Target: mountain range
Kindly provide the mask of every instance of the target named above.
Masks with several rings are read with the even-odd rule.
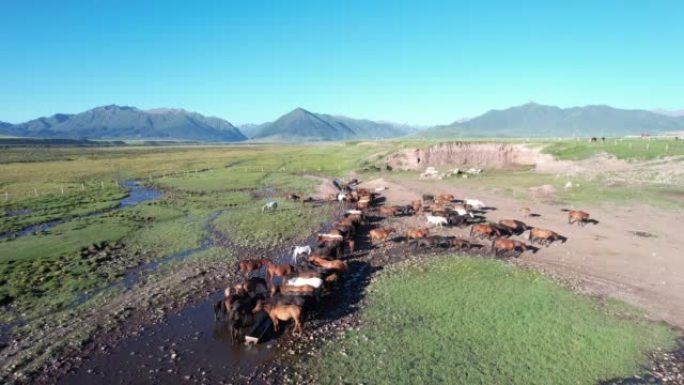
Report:
[[[373,139],[399,137],[415,132],[415,128],[405,125],[351,118],[347,117],[313,113],[302,108],[295,109],[274,121],[258,125],[246,125],[241,127],[250,139],[265,141],[330,140]]]
[[[111,105],[96,108],[77,114],[56,114],[49,117],[43,117],[23,123],[4,127],[0,125],[0,134],[23,137],[45,138],[92,139],[159,139],[192,140],[213,142],[218,141],[241,141],[247,139],[238,129],[228,122],[219,118],[209,117],[179,109],[167,109],[141,110],[134,107]]]
[[[635,110],[619,109],[608,106],[598,105],[581,107],[563,108],[532,103],[501,110],[491,110],[477,117],[443,126],[439,126],[423,131],[418,135],[426,137],[571,137],[640,135],[644,133],[659,134],[684,130],[684,117],[669,116],[645,110]]]
[[[237,127],[225,120],[179,109],[161,109],[143,110],[133,107],[112,105],[99,107],[78,114],[57,114],[18,124],[0,122],[0,136],[12,136],[30,138],[92,139],[101,140],[177,140],[207,142],[232,142],[250,139],[263,142],[324,141],[391,138],[406,136],[432,138],[485,137],[550,137],[639,135],[644,133],[655,134],[684,131],[684,117],[652,111],[619,109],[601,105],[566,108],[529,103],[524,105],[501,110],[491,110],[475,118],[458,120],[450,124],[422,130],[412,126],[309,112],[302,108],[297,108],[273,121],[261,124],[248,124]]]

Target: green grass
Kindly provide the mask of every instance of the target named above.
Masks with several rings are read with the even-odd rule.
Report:
[[[230,210],[218,217],[214,222],[217,229],[225,233],[230,240],[238,244],[265,247],[274,246],[279,243],[304,238],[317,229],[330,218],[332,208],[329,204],[315,207],[308,204],[304,205],[297,203],[281,201],[276,211],[261,212],[261,205],[258,205]]]
[[[675,334],[665,327],[640,320],[632,320],[636,311],[625,312],[625,307],[608,304],[600,306],[590,299],[571,293],[539,274],[521,270],[501,262],[459,258],[447,255],[421,265],[406,265],[385,271],[369,290],[368,305],[362,312],[362,328],[358,331],[347,331],[340,341],[331,341],[305,363],[305,368],[321,383],[424,384],[595,384],[600,380],[633,375],[640,372],[647,359],[646,353],[658,347],[670,348]]]
[[[556,193],[552,196],[541,199],[554,201],[559,204],[645,204],[668,208],[679,208],[684,207],[684,201],[681,197],[684,191],[681,187],[671,185],[667,186],[653,185],[613,185],[606,183],[602,177],[590,180],[582,177],[560,177],[550,174],[537,173],[533,170],[519,169],[512,170],[490,170],[479,176],[467,178],[452,177],[444,180],[455,188],[464,187],[503,194],[524,201],[530,201],[529,188],[544,185],[550,185],[556,188]],[[400,172],[392,174],[390,178],[404,181],[418,178],[418,173],[412,172]],[[573,187],[565,189],[566,182],[571,182]]]
[[[591,142],[584,140],[580,141],[570,140],[565,140],[553,143],[545,147],[543,151],[559,159],[568,160],[579,160],[588,158],[600,153],[606,153],[614,156],[620,159],[634,159],[643,160],[669,156],[684,156],[684,141],[675,141],[671,139],[652,139],[648,140],[640,139],[607,139],[606,142]]]

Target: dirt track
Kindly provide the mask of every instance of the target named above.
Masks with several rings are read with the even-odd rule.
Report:
[[[454,186],[453,182],[435,180],[425,181],[416,179],[411,181],[390,181],[382,179],[367,181],[364,186],[374,188],[384,186],[389,188],[383,192],[388,204],[401,204],[420,197],[422,193],[448,192],[458,197],[479,199],[495,209],[487,214],[487,220],[492,221],[508,218],[521,220],[533,226],[551,229],[567,237],[567,243],[543,248],[535,254],[526,253],[520,258],[520,262],[575,282],[579,281],[581,288],[595,295],[603,295],[618,299],[647,310],[649,317],[655,320],[662,320],[680,328],[684,328],[684,238],[680,233],[684,215],[682,211],[671,211],[643,205],[630,207],[588,205],[576,208],[590,212],[599,223],[595,225],[589,224],[584,227],[567,224],[567,214],[560,211],[561,206],[538,202],[522,202],[483,191],[477,191]],[[529,207],[539,217],[521,218],[520,207]],[[469,229],[454,229],[443,229],[444,233],[466,236]],[[424,219],[412,218],[416,226],[425,226]]]

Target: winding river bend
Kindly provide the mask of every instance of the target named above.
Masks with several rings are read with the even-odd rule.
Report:
[[[130,180],[126,180],[121,183],[122,187],[126,188],[127,194],[124,198],[120,199],[117,205],[112,208],[98,211],[82,216],[70,216],[28,226],[17,231],[0,233],[0,241],[11,238],[18,238],[48,230],[69,220],[79,218],[96,217],[116,210],[134,206],[143,202],[156,200],[163,196],[163,192],[143,185],[136,181]],[[18,210],[10,213],[10,216],[15,216],[29,214],[29,210]]]

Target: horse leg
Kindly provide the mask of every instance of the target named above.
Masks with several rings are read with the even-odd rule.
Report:
[[[294,334],[295,329],[299,335],[301,336],[303,334],[302,329],[301,322],[299,318],[300,317],[294,317],[295,327],[293,330],[293,336]]]
[[[279,326],[277,317],[272,316],[269,314],[270,317],[273,325],[274,332],[278,333]]]

